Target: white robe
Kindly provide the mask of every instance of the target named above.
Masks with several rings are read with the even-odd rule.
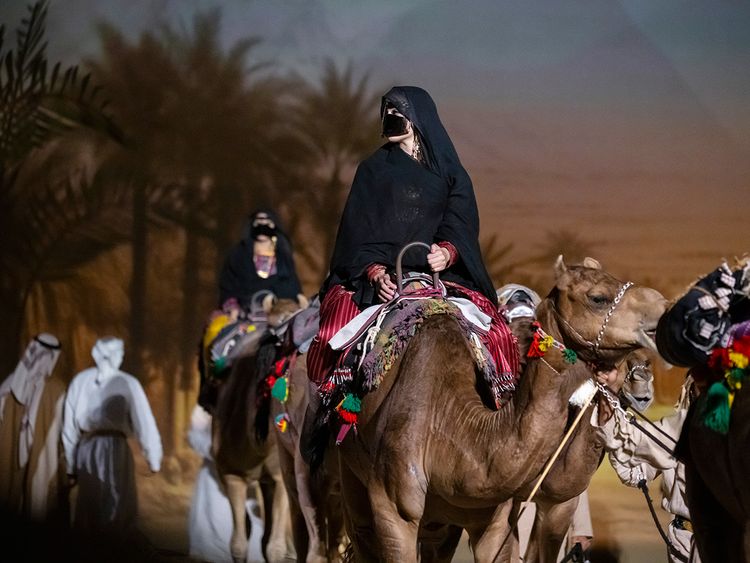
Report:
[[[137,496],[132,455],[126,437],[136,436],[150,468],[154,472],[159,471],[162,457],[162,446],[159,433],[146,396],[139,382],[133,376],[115,369],[103,369],[99,367],[85,370],[77,375],[70,384],[65,402],[62,438],[68,470],[78,477],[78,492],[74,522],[76,528],[87,530],[109,530],[123,532],[135,524],[137,509]]]
[[[0,385],[0,456],[3,466],[0,470],[0,505],[38,521],[46,520],[57,510],[61,470],[59,445],[61,428],[64,387],[61,381],[51,377],[60,353],[58,339],[52,335],[43,333],[30,342],[16,368]]]
[[[626,420],[622,414],[615,410],[615,415],[600,429],[611,464],[624,484],[635,487],[642,478],[652,482],[661,472],[662,508],[669,513],[689,520],[690,516],[685,497],[685,477],[684,466],[640,430]],[[683,391],[683,395],[674,413],[653,423],[676,441],[679,436],[688,411],[687,393]],[[694,543],[692,532],[675,528],[673,520],[669,525],[667,533],[669,539],[682,555],[689,558]],[[647,425],[647,430],[667,446],[675,444]],[[697,550],[695,550],[692,561],[700,562]],[[670,556],[671,561],[677,560]]]
[[[191,416],[191,427],[188,434],[188,440],[191,446],[204,460],[197,477],[188,519],[189,553],[191,557],[216,563],[232,563],[230,545],[233,523],[230,502],[221,489],[215,463],[211,456],[211,415],[197,404]],[[260,517],[257,500],[249,499],[247,503],[247,513],[251,521],[251,534],[248,549],[247,562],[263,561],[261,542],[263,534],[263,522]]]

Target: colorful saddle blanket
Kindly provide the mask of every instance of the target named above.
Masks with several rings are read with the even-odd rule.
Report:
[[[215,317],[210,323],[204,335],[203,342],[203,350],[205,377],[212,379],[223,379],[228,376],[231,367],[234,361],[250,341],[258,339],[266,332],[267,326],[265,319],[243,320],[232,321],[230,317],[222,314]]]
[[[331,340],[332,347],[343,351],[339,364],[320,388],[323,416],[328,422],[339,418],[340,426],[336,441],[340,444],[350,429],[356,427],[362,396],[378,388],[386,374],[395,364],[406,349],[409,341],[425,320],[435,315],[451,315],[457,322],[464,335],[482,379],[496,405],[500,404],[500,396],[514,389],[512,384],[500,377],[494,359],[476,334],[483,329],[483,320],[489,325],[489,319],[466,299],[446,298],[444,293],[436,295],[432,288],[424,292],[416,291],[394,303],[364,311]]]
[[[435,315],[444,314],[451,315],[457,322],[470,348],[477,367],[493,395],[499,397],[502,392],[510,390],[499,378],[495,362],[476,334],[476,328],[471,325],[452,301],[444,299],[423,299],[405,301],[388,315],[385,319],[371,349],[366,354],[361,363],[362,387],[366,393],[378,388],[386,374],[398,360],[407,347],[409,341],[425,320]]]

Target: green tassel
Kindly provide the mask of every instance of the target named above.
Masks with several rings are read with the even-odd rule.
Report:
[[[728,434],[730,414],[729,399],[729,390],[723,381],[712,383],[708,391],[705,404],[703,422],[704,426],[721,434]]]
[[[271,391],[271,395],[278,400],[283,403],[288,399],[287,377],[279,377],[276,381]]]
[[[361,400],[353,394],[347,394],[344,399],[342,405],[342,409],[354,413],[359,413],[361,409]]]
[[[745,376],[745,370],[738,368],[733,368],[726,374],[726,379],[730,387],[737,389],[742,382]]]
[[[569,348],[565,348],[563,352],[563,355],[564,359],[567,363],[574,364],[577,362],[577,355],[575,351]]]

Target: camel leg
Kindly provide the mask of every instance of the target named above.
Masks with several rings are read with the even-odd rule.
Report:
[[[326,522],[327,556],[329,561],[340,559],[341,555],[339,549],[345,538],[343,536],[342,531],[344,527],[344,518],[340,490],[331,483],[331,477],[329,473],[326,485],[326,489],[327,495],[325,505]]]
[[[287,491],[290,509],[290,513],[294,546],[297,554],[297,561],[303,561],[303,556],[308,553],[308,534],[305,519],[300,506],[299,494],[296,475],[294,467],[295,463],[294,456],[287,449],[280,445],[279,448],[279,459],[285,486]]]
[[[452,560],[463,532],[463,528],[454,525],[433,523],[421,527],[419,533],[420,560],[424,563],[450,563]]]
[[[264,537],[264,553],[266,560],[271,563],[285,561],[287,553],[287,535],[290,519],[290,510],[288,497],[284,487],[282,475],[278,463],[271,462],[271,466],[265,465],[263,474],[260,481],[264,504],[264,520],[265,524]]]
[[[368,492],[369,499],[372,510],[374,527],[382,547],[381,556],[381,561],[398,563],[417,560],[417,546],[419,523],[421,516],[421,511],[409,510],[406,504],[393,500],[379,484],[371,483]]]
[[[317,476],[315,485],[312,484],[313,479],[309,467],[302,458],[301,454],[295,454],[294,468],[300,509],[304,517],[308,540],[307,563],[323,563],[328,560],[326,547],[327,527],[325,507],[329,500],[326,496],[328,489],[326,475]],[[322,466],[319,471],[323,473],[326,469]]]
[[[488,525],[479,527],[471,527],[467,528],[474,556],[475,563],[483,563],[505,561],[510,561],[515,547],[515,541],[514,532],[509,519],[513,505],[513,500],[508,500],[497,507]]]
[[[355,475],[339,457],[339,466],[343,503],[343,510],[347,533],[350,540],[350,547],[353,552],[353,560],[359,563],[378,563],[380,560],[378,556],[380,549],[372,524],[373,520],[372,509],[368,500],[368,494],[367,490]]]
[[[579,496],[559,504],[537,503],[535,518],[524,560],[527,563],[556,563],[561,546],[565,541],[575,511],[578,504]]]
[[[247,490],[248,486],[244,477],[229,474],[223,476],[224,483],[231,507],[233,522],[233,528],[230,543],[230,552],[235,563],[243,563],[246,561],[248,548],[248,531],[246,527],[246,508]]]

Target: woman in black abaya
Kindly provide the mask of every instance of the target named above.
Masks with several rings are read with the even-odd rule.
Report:
[[[219,277],[220,295],[219,304],[221,308],[230,309],[235,306],[246,312],[250,310],[252,296],[260,290],[269,290],[279,298],[298,299],[301,289],[295,268],[291,243],[281,227],[278,217],[271,210],[261,209],[250,215],[245,237],[232,248],[225,262]]]
[[[383,135],[389,141],[358,166],[340,224],[328,276],[321,290],[321,327],[308,356],[308,371],[312,380],[319,384],[324,380],[334,365],[338,355],[327,345],[331,337],[361,310],[371,305],[393,299],[396,287],[393,276],[397,254],[408,242],[419,241],[430,244],[430,252],[412,248],[403,259],[404,271],[424,269],[426,263],[433,272],[439,272],[450,293],[468,298],[494,320],[484,342],[497,362],[498,372],[511,389],[517,376],[518,352],[508,327],[498,316],[496,294],[482,259],[478,241],[479,220],[473,186],[438,115],[436,107],[429,94],[419,87],[393,87],[382,99],[381,108]]]

